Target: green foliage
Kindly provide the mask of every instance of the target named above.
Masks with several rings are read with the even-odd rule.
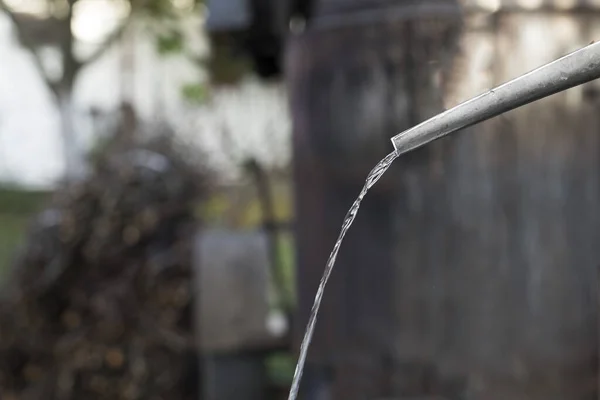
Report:
[[[49,196],[49,192],[39,191],[29,191],[17,188],[4,188],[0,187],[0,213],[9,214],[28,214],[39,209]]]
[[[9,214],[0,212],[0,282],[7,271],[13,259],[15,252],[22,241],[25,235],[27,224],[29,220],[29,216],[20,214]]]
[[[297,296],[296,289],[295,247],[294,244],[294,237],[292,233],[285,233],[280,235],[278,240],[280,260],[281,275],[283,279],[282,283],[283,287],[279,288],[281,297],[280,302],[283,307],[288,310],[295,308]]]
[[[160,55],[166,57],[178,56],[185,57],[200,69],[205,68],[206,62],[191,51],[187,43],[188,39],[183,32],[181,28],[182,19],[188,17],[191,13],[199,11],[199,6],[205,2],[202,0],[148,0],[140,10],[143,15],[147,17],[149,24],[146,25],[146,32],[155,39],[156,52]],[[181,96],[191,104],[200,105],[206,102],[208,93],[208,89],[206,85],[199,83],[189,83],[181,86]]]
[[[185,47],[183,34],[179,31],[175,29],[171,28],[166,33],[158,34],[156,40],[157,51],[162,55],[166,55],[181,54]]]
[[[48,197],[50,193],[39,191],[28,191],[17,188],[0,188],[0,279],[1,279],[12,259],[17,248],[23,240],[29,219],[33,213],[39,210]]]
[[[176,10],[174,6],[174,2],[171,0],[147,0],[142,3],[144,13],[150,17],[155,19],[176,18],[177,16]]]
[[[189,103],[197,105],[201,105],[205,103],[208,97],[208,89],[206,85],[202,83],[189,83],[182,86],[182,95]]]
[[[288,386],[291,382],[293,378],[295,367],[295,359],[289,353],[277,353],[270,356],[266,359],[266,367],[269,380],[276,384]]]

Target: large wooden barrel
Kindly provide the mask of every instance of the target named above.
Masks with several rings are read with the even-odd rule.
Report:
[[[598,366],[598,261],[600,257],[600,147],[597,83],[591,83],[528,106],[417,151],[397,161],[383,181],[369,194],[342,250],[328,290],[310,358],[313,364],[333,371],[333,399],[351,399],[436,395],[451,399],[501,400],[596,399]],[[452,62],[460,20],[449,11],[450,3],[317,0],[316,18],[305,33],[291,40],[287,63],[293,121],[298,231],[300,322],[305,322],[326,259],[344,216],[370,167],[390,150],[389,139],[396,133],[420,121],[449,106],[569,52],[597,37],[599,12],[578,5],[572,12],[543,1],[540,9],[520,9],[517,1],[488,13],[465,13],[457,58]]]

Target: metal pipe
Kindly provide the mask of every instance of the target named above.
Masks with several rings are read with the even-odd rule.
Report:
[[[596,79],[600,77],[600,42],[591,44],[583,48],[510,81],[500,86],[437,115],[428,120],[393,137],[392,142],[398,155],[408,152],[451,133],[478,123],[537,100]]]

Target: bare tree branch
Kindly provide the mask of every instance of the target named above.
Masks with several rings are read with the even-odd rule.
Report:
[[[58,88],[58,83],[48,77],[41,58],[33,42],[29,37],[26,31],[19,20],[15,12],[10,9],[6,4],[4,0],[0,0],[0,11],[3,11],[9,18],[15,27],[21,40],[21,44],[29,50],[33,57],[34,63],[39,72],[41,77],[49,88],[56,96]]]

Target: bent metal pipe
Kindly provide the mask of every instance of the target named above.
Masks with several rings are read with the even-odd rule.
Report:
[[[392,142],[398,155],[408,152],[449,134],[499,115],[511,110],[551,95],[596,79],[600,77],[600,43],[594,43],[523,75],[439,114],[424,122],[393,137]]]

